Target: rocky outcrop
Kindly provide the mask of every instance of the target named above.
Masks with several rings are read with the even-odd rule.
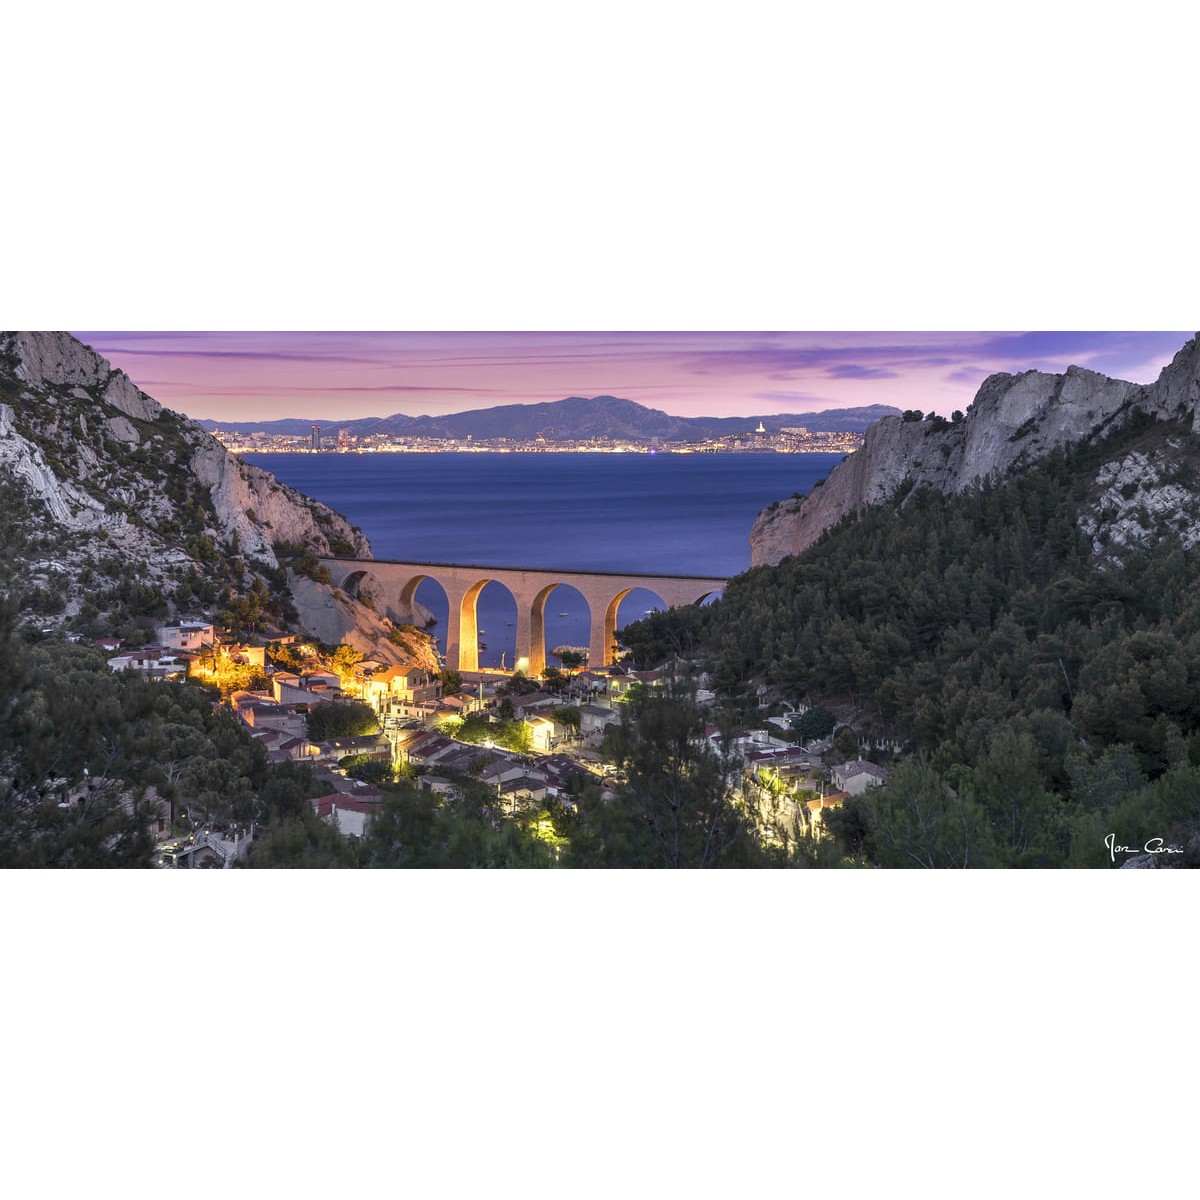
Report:
[[[1167,438],[1160,453],[1152,455],[1143,450],[1135,450],[1102,466],[1095,477],[1096,493],[1080,518],[1080,527],[1091,538],[1094,554],[1115,558],[1125,549],[1144,544],[1149,540],[1166,532],[1176,535],[1186,550],[1200,543],[1200,499],[1193,487],[1180,481],[1178,462],[1173,452],[1182,449],[1176,439]]]
[[[1200,334],[1185,344],[1161,374],[1158,380],[1146,390],[1140,405],[1161,419],[1178,419],[1190,422],[1193,432],[1200,433]]]
[[[1153,385],[1137,385],[1073,366],[1059,375],[1030,371],[1018,375],[996,374],[985,380],[964,419],[954,422],[893,417],[881,419],[868,429],[862,448],[833,470],[827,479],[804,498],[781,502],[759,515],[751,534],[751,565],[773,564],[810,546],[827,529],[855,510],[890,500],[905,486],[930,486],[947,493],[955,493],[988,476],[1001,477],[1091,435],[1118,426],[1137,410],[1163,420],[1183,420],[1200,433],[1200,344],[1193,338],[1175,357]]]
[[[278,566],[273,546],[281,542],[320,554],[331,553],[336,542],[342,553],[370,557],[368,541],[340,515],[275,480],[273,476],[234,457],[197,424],[168,410],[137,388],[128,377],[74,337],[64,333],[18,332],[0,336],[0,355],[8,364],[14,389],[15,424],[24,423],[33,440],[50,443],[60,468],[53,472],[42,457],[39,488],[60,521],[68,508],[107,509],[112,499],[130,504],[116,475],[139,475],[159,485],[165,472],[184,467],[205,491],[204,506],[211,511],[211,533],[224,542],[237,536],[239,551],[271,567]],[[160,522],[172,516],[149,496],[141,513],[145,524]],[[72,475],[97,484],[82,502],[73,489]],[[146,449],[146,459],[135,464],[123,461],[120,447]],[[117,453],[102,453],[111,441]]]
[[[3,565],[25,590],[48,587],[57,597],[68,591],[62,617],[69,620],[99,595],[134,584],[172,595],[196,595],[197,579],[221,576],[220,591],[280,586],[279,554],[371,557],[368,540],[339,514],[232,455],[196,423],[163,407],[95,352],[67,333],[0,333],[0,488],[10,495],[10,534]],[[391,626],[365,606],[325,585],[296,575],[297,608],[314,623],[304,629],[324,641],[340,641],[344,632],[363,650],[386,638]]]
[[[89,399],[98,396],[106,403],[127,416],[149,421],[157,418],[163,407],[137,388],[124,372],[115,369],[102,357],[70,335],[50,332],[16,332],[10,335],[10,346],[18,361],[17,377],[32,384],[74,385],[79,398]]]
[[[7,404],[0,404],[0,471],[21,483],[26,498],[42,505],[50,521],[72,532],[92,531],[106,527],[115,529],[125,525],[124,515],[108,513],[102,503],[68,480],[58,479],[39,445],[17,432],[13,408]]]
[[[289,573],[289,580],[300,623],[310,635],[325,643],[343,643],[386,662],[402,663],[415,662],[437,672],[439,664],[433,641],[425,634],[412,630],[403,630],[397,635],[390,621],[380,618],[374,611],[335,588]],[[404,644],[392,640],[393,636],[399,636]]]
[[[197,447],[190,461],[190,470],[209,490],[221,532],[227,540],[237,535],[242,552],[274,565],[276,561],[273,546],[277,543],[306,547],[319,555],[341,554],[356,557],[371,557],[369,541],[339,514],[279,482],[271,473],[245,463],[230,454],[210,436],[206,443]]]

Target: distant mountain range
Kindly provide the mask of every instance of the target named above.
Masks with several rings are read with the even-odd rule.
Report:
[[[677,417],[616,396],[600,396],[591,398],[572,397],[552,402],[507,405],[438,416],[397,414],[348,420],[291,418],[256,422],[199,421],[204,428],[276,435],[307,435],[315,423],[327,431],[346,428],[356,438],[376,434],[405,437],[492,439],[501,436],[525,441],[540,435],[552,442],[594,437],[666,442],[733,436],[753,431],[760,422],[771,433],[786,427],[803,427],[814,432],[861,432],[879,418],[901,414],[898,408],[882,405],[804,413],[768,414],[740,417]]]

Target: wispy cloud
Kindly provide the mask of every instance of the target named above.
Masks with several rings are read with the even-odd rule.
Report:
[[[830,367],[824,372],[828,377],[836,379],[860,379],[864,380],[883,379],[893,379],[898,377],[898,372],[888,368],[875,368],[853,363],[842,363]]]
[[[983,368],[972,366],[964,366],[946,375],[945,379],[952,383],[964,384],[976,386],[984,379],[993,372]]]
[[[1149,382],[1187,339],[1187,333],[1007,332],[536,332],[111,332],[78,334],[150,392],[191,415],[229,420],[236,417],[307,416],[329,405],[346,415],[372,415],[392,397],[398,406],[421,396],[422,406],[444,412],[482,406],[609,394],[647,403],[677,415],[749,415],[769,404],[776,411],[804,411],[878,403],[946,412],[968,406],[981,379],[994,371],[1061,370],[1072,363],[1140,382]]]

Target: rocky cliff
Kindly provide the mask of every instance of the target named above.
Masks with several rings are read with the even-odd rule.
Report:
[[[327,641],[346,640],[366,651],[385,639],[392,625],[364,606],[296,573],[313,569],[313,555],[371,555],[366,537],[337,513],[231,455],[199,425],[163,407],[94,351],[66,333],[0,333],[0,520],[8,585],[22,606],[45,622],[103,625],[105,618],[161,618],[200,609],[246,611],[248,621],[269,610],[271,596],[303,629]],[[320,630],[306,626],[305,615],[320,614]]]
[[[862,449],[848,458],[805,498],[780,502],[759,515],[751,534],[751,565],[773,564],[810,546],[827,529],[855,510],[890,500],[903,490],[926,485],[947,493],[959,492],[986,476],[1004,476],[1058,449],[1122,426],[1138,414],[1165,423],[1200,434],[1200,338],[1194,338],[1182,348],[1153,385],[1137,385],[1071,366],[1063,375],[1029,371],[1017,375],[997,374],[985,380],[963,419],[954,421],[887,417],[868,428]],[[1154,471],[1162,464],[1143,455],[1139,463],[1108,464],[1096,478],[1101,492],[1116,490],[1118,498],[1128,502],[1129,471],[1144,472],[1138,480],[1139,512],[1148,504],[1173,520],[1189,545],[1200,538],[1200,521],[1178,495],[1166,495],[1176,463],[1158,479]],[[1093,534],[1098,547],[1138,539],[1129,513],[1118,513],[1111,497],[1097,496],[1090,529],[1086,516],[1083,527]]]

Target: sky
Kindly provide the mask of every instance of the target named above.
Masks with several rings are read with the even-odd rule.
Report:
[[[75,334],[123,370],[149,395],[192,418],[226,422],[297,418],[332,421],[371,416],[441,414],[505,404],[555,400],[570,396],[616,395],[679,416],[763,415],[877,404],[949,413],[968,407],[981,381],[993,372],[1060,371],[1073,364],[1136,382],[1152,382],[1191,334],[1180,332],[298,332],[80,332]]]

